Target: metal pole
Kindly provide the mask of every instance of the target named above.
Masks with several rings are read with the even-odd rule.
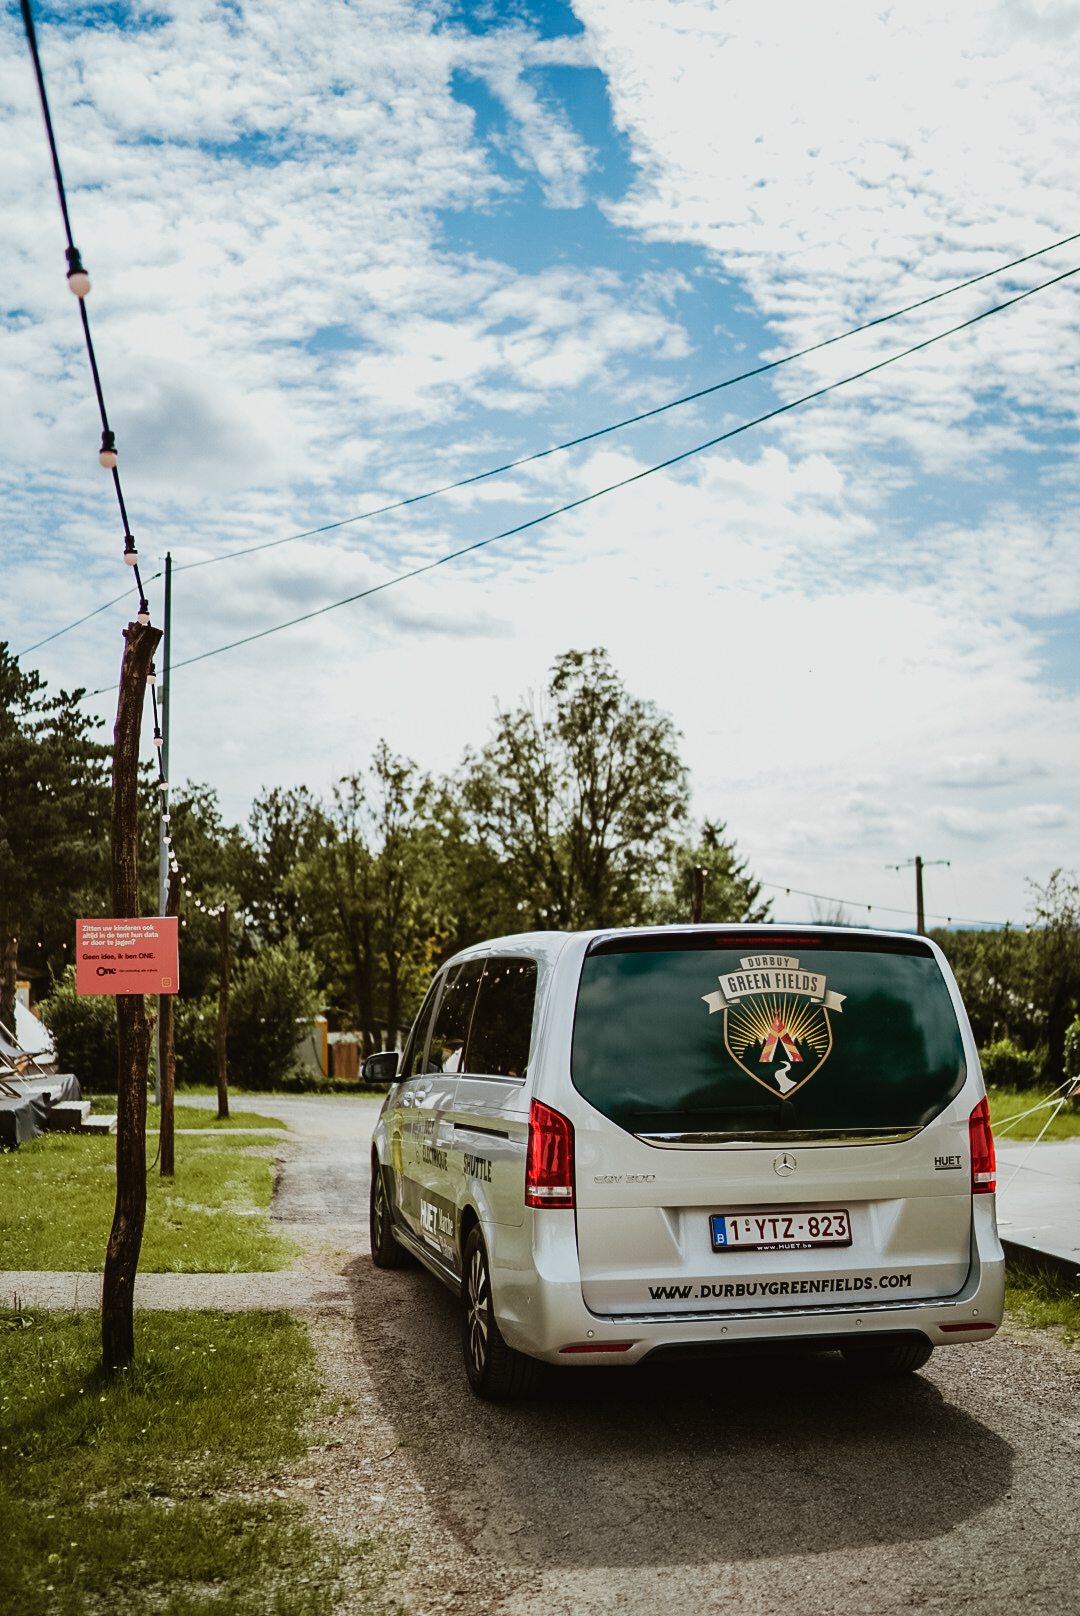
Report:
[[[917,855],[914,860],[916,883],[917,935],[925,935],[925,922],[923,880],[923,858]]]
[[[162,675],[158,690],[161,734],[162,734],[161,767],[164,780],[169,780],[169,719],[171,704],[170,656],[171,652],[171,553],[167,553],[165,564],[164,609],[162,652]],[[169,864],[165,822],[162,816],[159,820],[159,915],[164,916],[168,913],[169,879]],[[162,1075],[166,1053],[159,995],[157,1026],[157,1056],[155,1076],[155,1103],[160,1107],[162,1096]],[[166,798],[160,798],[163,815]]]

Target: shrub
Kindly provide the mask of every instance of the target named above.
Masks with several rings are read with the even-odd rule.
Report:
[[[1073,1080],[1080,1078],[1080,1016],[1076,1016],[1066,1032],[1064,1043],[1064,1067],[1066,1075]]]
[[[1042,1056],[1038,1053],[1025,1051],[1007,1037],[986,1045],[979,1053],[984,1077],[986,1084],[1010,1087],[1031,1087],[1038,1083],[1043,1063]]]
[[[42,1017],[56,1043],[59,1071],[74,1073],[84,1093],[116,1093],[118,1072],[118,1041],[115,997],[111,995],[78,995],[75,983],[75,967],[72,963],[54,983],[51,993],[40,1005]]]
[[[186,999],[178,996],[174,1001],[174,1045],[177,1086],[213,1085],[216,1081],[216,1039],[218,1008],[216,996],[208,995],[197,999]]]
[[[312,1022],[319,1009],[315,964],[309,956],[301,952],[293,938],[287,938],[282,944],[266,945],[239,966],[230,1000],[228,1039],[229,1076],[240,1086],[253,1089],[280,1086],[293,1070],[295,1048],[304,1025]]]

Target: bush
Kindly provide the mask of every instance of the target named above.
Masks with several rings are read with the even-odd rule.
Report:
[[[1080,1016],[1076,1016],[1066,1032],[1064,1043],[1064,1067],[1066,1076],[1075,1080],[1080,1078]]]
[[[979,1053],[985,1082],[989,1085],[1024,1088],[1036,1085],[1040,1078],[1043,1062],[1041,1054],[1025,1051],[1009,1038],[1003,1038],[984,1047]]]
[[[315,965],[309,956],[301,952],[292,937],[277,945],[266,945],[239,967],[230,1002],[228,1038],[229,1078],[244,1088],[254,1089],[280,1086],[294,1069],[294,1052],[303,1024],[311,1024],[319,1009]]]
[[[208,996],[197,999],[174,998],[174,1046],[177,1087],[212,1085],[216,1083],[216,1039],[218,1008],[216,996]]]
[[[84,1093],[116,1093],[118,1073],[118,1041],[115,997],[111,995],[78,995],[75,983],[75,968],[74,964],[67,966],[59,980],[55,981],[50,995],[40,1005],[42,1017],[56,1044],[59,1071],[74,1073]]]

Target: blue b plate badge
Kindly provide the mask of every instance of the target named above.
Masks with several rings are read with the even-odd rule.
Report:
[[[850,1246],[852,1242],[849,1212],[844,1209],[811,1212],[768,1212],[749,1215],[713,1214],[710,1218],[711,1245],[714,1252],[743,1251],[791,1250]]]

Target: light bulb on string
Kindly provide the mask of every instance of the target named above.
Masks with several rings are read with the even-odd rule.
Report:
[[[137,617],[137,622],[143,626],[148,626],[150,622],[150,616],[148,603],[144,596],[140,600],[140,605]]]
[[[131,566],[137,566],[139,558],[133,535],[130,532],[125,535],[125,544],[124,557],[125,563]]]
[[[114,433],[108,429],[103,429],[101,447],[99,453],[99,460],[102,467],[108,470],[115,470],[118,462]]]
[[[153,688],[157,686],[157,680],[155,663],[151,662],[149,672],[146,681],[148,687]]]
[[[79,250],[73,246],[64,250],[68,265],[67,275],[69,287],[72,293],[81,300],[87,296],[91,288],[90,279],[82,263]]]

